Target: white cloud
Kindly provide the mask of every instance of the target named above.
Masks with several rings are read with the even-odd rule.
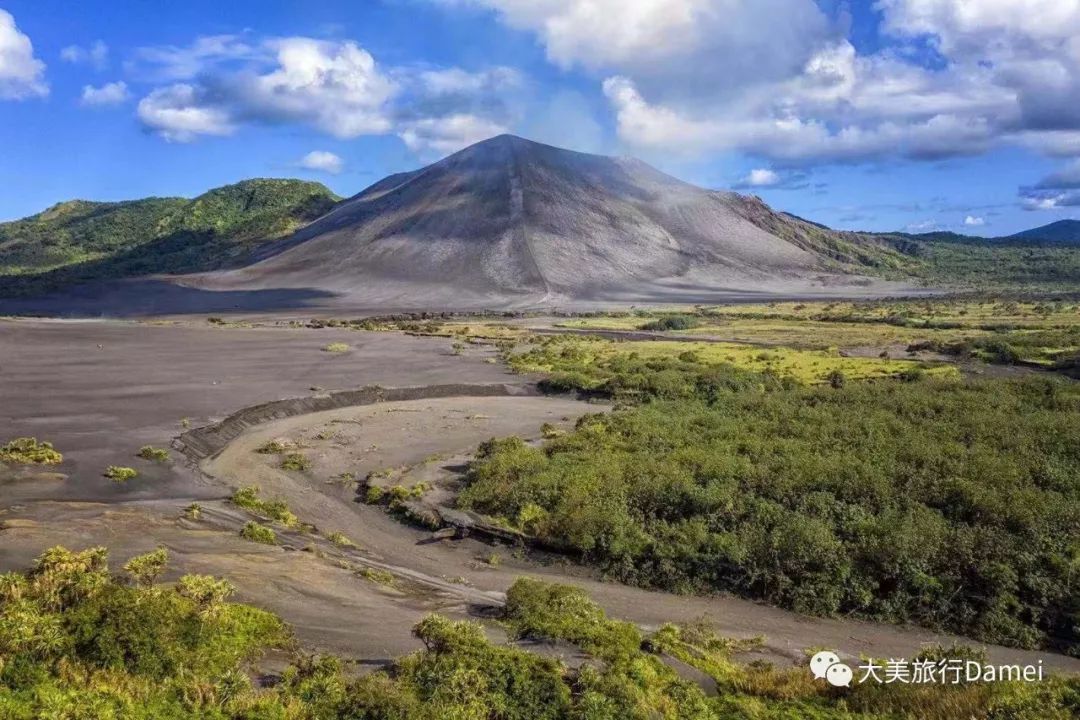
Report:
[[[456,114],[443,117],[423,118],[405,123],[398,133],[408,148],[418,153],[425,154],[433,152],[442,154],[454,152],[475,143],[494,136],[506,133],[508,129],[496,122],[469,114]]]
[[[970,227],[978,227],[983,226],[987,223],[983,217],[969,215],[964,218],[964,225]]]
[[[256,59],[264,54],[244,40],[241,36],[226,34],[211,36],[199,36],[188,46],[156,46],[139,48],[136,52],[137,61],[130,66],[136,74],[145,75],[152,79],[166,81],[190,80],[215,67],[232,62]]]
[[[418,81],[430,95],[474,94],[492,90],[503,91],[519,86],[522,82],[521,74],[515,69],[502,66],[479,72],[469,72],[457,67],[435,70],[422,71],[418,74]]]
[[[810,0],[436,0],[447,4],[480,6],[495,11],[506,24],[536,33],[553,64],[585,68],[602,80],[622,141],[647,148],[696,154],[734,149],[782,162],[855,162],[896,155],[928,159],[980,153],[1004,143],[1015,143],[1070,157],[1080,152],[1080,0],[878,0],[883,31],[894,36],[880,51],[860,53],[848,39],[850,20],[842,3],[818,3]],[[822,9],[831,5],[841,9],[831,17]]]
[[[302,38],[286,38],[269,42],[269,47],[275,50],[278,66],[274,71],[264,75],[237,77],[234,87],[243,112],[270,121],[286,121],[306,123],[337,137],[346,138],[386,132],[392,127],[384,106],[397,91],[396,85],[377,68],[373,57],[353,42],[339,43]]]
[[[365,135],[397,133],[409,148],[419,153],[447,152],[507,130],[513,118],[507,102],[523,85],[523,77],[514,69],[498,67],[472,72],[459,68],[381,67],[370,53],[352,41],[331,41],[300,37],[238,40],[233,35],[199,40],[186,48],[142,49],[141,62],[155,62],[174,77],[201,68],[194,80],[157,89],[139,104],[139,116],[144,125],[171,141],[190,141],[201,135],[224,135],[246,124],[305,125],[337,138],[348,139]]]
[[[340,174],[344,168],[344,162],[342,158],[332,152],[324,151],[311,151],[299,161],[298,165],[305,169],[333,174]]]
[[[101,40],[97,40],[88,47],[73,45],[63,48],[60,53],[61,59],[72,64],[89,63],[98,70],[102,70],[108,67],[108,58],[109,50],[107,44]]]
[[[12,15],[0,8],[0,99],[17,100],[33,97],[45,97],[50,90],[44,79],[45,64],[34,56],[31,40],[19,30]]]
[[[118,104],[123,102],[130,97],[126,83],[122,81],[108,83],[98,88],[88,85],[84,85],[81,96],[81,104],[88,106],[98,106]]]
[[[777,185],[781,182],[781,178],[779,174],[772,170],[764,168],[753,169],[741,182],[745,185],[752,187],[765,187]]]
[[[190,142],[200,135],[229,135],[236,129],[226,110],[209,105],[196,87],[186,84],[176,84],[155,90],[138,103],[137,114],[145,126],[155,131],[168,142]]]
[[[906,232],[913,233],[927,233],[941,230],[941,225],[935,220],[929,219],[927,220],[919,221],[908,224],[904,229]]]

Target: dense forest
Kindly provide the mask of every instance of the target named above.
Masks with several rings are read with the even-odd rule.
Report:
[[[618,399],[623,404],[612,413],[583,417],[574,431],[534,447],[514,438],[494,440],[481,448],[458,502],[464,507],[491,514],[520,529],[575,550],[618,580],[689,593],[727,590],[817,615],[848,614],[891,622],[917,622],[997,643],[1080,652],[1080,386],[1054,378],[957,380],[929,378],[914,370],[895,378],[856,382],[835,371],[827,383],[809,387],[786,377],[700,362],[694,353],[648,359],[624,352],[596,363],[574,343],[550,340],[511,358],[511,364],[542,362],[554,371],[542,384],[550,391],[574,390]]]
[[[43,718],[221,720],[557,720],[719,720],[727,718],[784,718],[849,719],[994,717],[1018,720],[1067,720],[1080,710],[1080,682],[1055,677],[1043,682],[943,685],[881,685],[871,682],[840,691],[814,679],[806,666],[780,671],[765,663],[738,665],[730,656],[747,645],[718,638],[706,625],[664,626],[648,636],[632,625],[613,620],[576,588],[521,578],[510,589],[501,619],[511,640],[572,643],[586,653],[586,661],[573,668],[552,657],[489,641],[481,624],[429,614],[413,628],[421,650],[392,661],[386,669],[362,674],[349,662],[333,656],[308,656],[299,651],[288,627],[268,612],[228,601],[233,588],[225,579],[186,574],[173,584],[157,583],[169,558],[163,549],[129,559],[120,575],[111,575],[104,547],[75,552],[59,547],[47,550],[29,571],[0,574],[0,718],[18,720]],[[293,662],[274,676],[259,673],[259,659],[271,649],[292,652]],[[678,667],[693,669],[699,681],[683,678]],[[925,658],[959,650],[931,648]]]

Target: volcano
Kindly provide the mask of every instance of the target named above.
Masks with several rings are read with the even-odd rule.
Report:
[[[342,203],[291,237],[264,247],[245,267],[184,278],[181,283],[208,290],[312,289],[346,299],[357,307],[415,309],[546,305],[579,301],[702,301],[728,293],[811,295],[850,286],[866,291],[868,280],[842,273],[824,256],[771,233],[746,218],[744,196],[700,188],[663,173],[639,160],[578,153],[504,134],[474,145],[419,170],[389,176]]]

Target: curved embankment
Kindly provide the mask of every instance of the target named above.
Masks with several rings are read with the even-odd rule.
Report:
[[[187,431],[180,435],[174,446],[192,460],[197,462],[214,455],[249,428],[275,420],[342,408],[369,405],[382,402],[392,402],[457,397],[492,397],[540,395],[534,384],[504,384],[447,384],[411,387],[386,388],[379,386],[370,386],[360,389],[273,401],[243,409],[216,423]]]

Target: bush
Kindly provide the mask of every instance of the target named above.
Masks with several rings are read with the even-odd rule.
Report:
[[[298,720],[302,718],[428,720],[439,718],[519,720],[612,719],[716,720],[731,717],[844,719],[858,716],[867,720],[981,718],[1054,719],[1074,717],[1080,681],[1056,678],[1033,684],[1010,682],[951,687],[864,684],[839,693],[813,678],[805,667],[777,670],[761,664],[739,665],[729,654],[748,645],[720,639],[706,625],[662,626],[643,647],[638,629],[610,619],[580,589],[520,579],[509,590],[506,620],[514,635],[566,641],[592,650],[580,665],[572,668],[542,654],[488,641],[480,623],[427,615],[412,628],[423,649],[393,660],[389,668],[359,674],[337,657],[296,654],[272,688],[253,687],[251,664],[268,650],[290,648],[289,629],[271,613],[229,602],[235,588],[224,578],[186,574],[170,587],[152,585],[166,564],[159,550],[130,560],[136,583],[128,586],[110,573],[104,547],[75,552],[59,547],[46,550],[28,572],[0,574],[0,716],[7,718],[125,718],[131,720]],[[716,683],[717,697],[707,697],[696,683],[681,679],[660,654],[679,659]],[[964,650],[931,648],[925,657],[980,657]]]
[[[109,466],[104,473],[104,476],[110,479],[114,482],[121,483],[133,479],[138,476],[138,472],[134,468],[119,466]]]
[[[42,464],[51,465],[61,463],[63,459],[62,455],[54,449],[52,444],[48,442],[39,442],[36,438],[28,437],[20,437],[12,440],[0,448],[0,462],[14,464]]]
[[[267,501],[259,498],[259,489],[256,485],[237,489],[230,498],[230,502],[253,513],[262,515],[276,521],[289,528],[298,527],[300,523],[296,515],[290,510],[285,502],[279,499]]]
[[[350,348],[348,344],[340,342],[335,342],[327,345],[322,348],[323,352],[334,353],[346,353]]]
[[[691,329],[697,326],[700,322],[699,318],[691,315],[670,315],[641,325],[639,329],[650,331],[674,331]]]
[[[351,548],[356,547],[355,543],[342,533],[336,531],[328,533],[327,538],[331,543],[340,547]]]
[[[311,463],[309,459],[301,453],[287,453],[282,459],[280,467],[283,469],[293,471],[308,471],[311,467]]]
[[[149,445],[141,447],[137,454],[137,456],[143,459],[160,462],[164,462],[169,460],[169,454],[168,450],[160,448],[155,448]]]
[[[241,537],[254,542],[273,545],[277,543],[277,536],[273,529],[253,521],[248,521],[240,532]]]

